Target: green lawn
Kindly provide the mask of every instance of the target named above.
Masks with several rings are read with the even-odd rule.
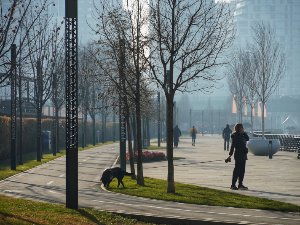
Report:
[[[47,224],[60,224],[62,225],[67,224],[78,225],[97,224],[102,225],[106,224],[125,225],[136,225],[149,224],[140,222],[134,219],[129,219],[118,216],[114,214],[91,209],[83,208],[77,209],[79,210],[68,209],[63,205],[46,203],[42,203],[33,201],[21,199],[17,199],[5,196],[0,195],[0,225],[4,225]]]
[[[124,218],[111,213],[103,212],[91,209],[82,208],[77,210],[68,209],[63,205],[37,202],[28,200],[11,198],[6,196],[0,195],[0,225],[31,224],[70,224],[74,225],[89,224],[98,224],[102,225],[106,224],[125,225],[136,225],[149,224],[132,219]],[[36,161],[36,152],[25,154],[23,156],[23,165],[17,166],[17,171],[10,171],[10,160],[0,161],[0,180],[21,172],[32,168],[59,157],[65,155],[66,151],[62,150],[55,156],[51,154],[43,154],[43,158],[40,163]],[[83,149],[79,147],[79,151],[89,149],[94,147],[93,145],[89,145]],[[95,146],[97,147],[104,145],[100,143]],[[104,144],[110,144],[114,142],[108,142]]]
[[[150,178],[145,178],[145,186],[140,186],[136,184],[136,180],[131,180],[130,177],[125,177],[124,182],[127,188],[114,188],[118,185],[115,178],[111,184],[109,190],[115,192],[131,195],[163,200],[196,204],[203,205],[210,205],[245,208],[263,209],[283,211],[300,212],[300,206],[290,204],[266,199],[264,198],[251,197],[233,193],[186,184],[175,183],[176,189],[176,194],[170,194],[166,193],[167,187],[167,181]],[[10,198],[6,196],[0,195],[0,224],[78,224],[115,224],[119,225],[136,224],[147,224],[138,221],[124,218],[113,214],[90,209],[77,209],[79,210],[66,209],[64,205],[45,203],[41,203],[27,200]],[[24,165],[19,165],[16,171],[10,171],[10,160],[0,161],[0,180],[15,174],[32,168],[66,154],[64,149],[54,157],[50,154],[43,154],[42,162],[36,162],[36,153],[24,154]],[[95,146],[90,145],[83,149],[79,148],[79,150],[86,150]],[[101,143],[96,146],[101,146]],[[104,144],[110,144],[111,142]]]
[[[300,206],[295,205],[271,200],[264,198],[252,197],[234,193],[197,186],[195,185],[183,184],[175,182],[176,194],[167,193],[167,181],[158,179],[149,178],[145,178],[145,186],[140,186],[136,184],[136,180],[132,180],[126,176],[123,180],[126,188],[117,188],[117,181],[115,178],[111,184],[110,183],[109,191],[121,193],[131,195],[155,199],[178,202],[205,205],[224,206],[229,207],[246,208],[259,209],[283,211],[300,212]]]
[[[40,163],[36,161],[36,157],[37,153],[35,152],[24,154],[23,155],[23,165],[18,165],[15,171],[10,169],[11,167],[11,163],[10,159],[0,161],[0,180],[2,180],[8,177],[27,170],[35,167],[49,161],[62,156],[66,154],[66,150],[60,150],[60,153],[57,153],[54,157],[52,153],[43,154],[43,160],[42,158]],[[107,142],[103,144],[101,142],[94,146],[93,145],[89,145],[83,149],[84,148],[78,148],[79,151],[86,150],[91,148],[114,143],[115,142]],[[18,157],[17,163],[19,162],[19,158]]]
[[[166,147],[161,147],[163,146],[157,147],[159,146],[154,146],[150,145],[150,147],[149,145],[147,149],[142,149],[145,150],[153,150],[166,149]]]

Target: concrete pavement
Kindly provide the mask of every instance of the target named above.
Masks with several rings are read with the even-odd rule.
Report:
[[[104,169],[109,167],[113,164],[119,153],[119,144],[111,144],[79,152],[79,207],[89,207],[138,218],[150,222],[170,224],[288,224],[296,225],[300,223],[300,213],[294,213],[247,209],[239,209],[231,207],[221,207],[178,203],[155,200],[107,192],[101,189],[100,177]],[[204,138],[198,137],[196,141],[196,146],[192,146],[190,138],[182,138],[179,147],[175,149],[175,156],[185,157],[185,159],[175,161],[175,181],[189,183],[229,191],[233,163],[225,164],[224,160],[229,152],[222,150],[222,139],[218,136],[208,136]],[[46,202],[65,204],[65,156],[4,180],[0,182],[0,194],[14,197]],[[280,183],[271,190],[267,190],[269,195],[283,195],[285,199],[299,198],[296,193],[299,188],[299,177],[296,172],[290,174],[286,167],[293,167],[295,172],[300,161],[294,160],[295,153],[283,153],[279,152],[278,159],[274,156],[271,162],[267,157],[258,158],[250,155],[246,170],[245,185],[249,185],[250,191],[237,191],[243,194],[252,194],[258,196],[265,193],[264,186],[259,184],[262,182],[272,186],[275,178]],[[144,163],[144,176],[166,179],[167,165],[165,161],[156,163]],[[295,184],[292,189],[281,185],[284,180]],[[278,172],[271,170],[271,165],[284,167]],[[280,164],[281,158],[286,164]],[[261,173],[263,169],[267,173]]]
[[[255,156],[249,152],[246,164],[246,171],[244,181],[244,185],[250,189],[246,191],[234,191],[230,190],[233,169],[234,167],[234,159],[229,163],[223,162],[228,156],[229,151],[224,151],[224,142],[220,135],[206,135],[203,137],[197,134],[196,145],[192,146],[191,137],[185,136],[180,138],[179,147],[174,149],[174,157],[183,157],[186,159],[174,160],[175,170],[175,181],[185,183],[193,184],[206,187],[258,197],[262,197],[289,203],[300,205],[300,161],[297,157],[297,153],[280,151],[273,155],[273,159],[270,159],[266,156]],[[167,176],[167,162],[156,162],[154,163],[143,164],[144,172],[144,176],[166,180]],[[151,145],[157,145],[156,142]],[[162,146],[166,144],[162,143]]]

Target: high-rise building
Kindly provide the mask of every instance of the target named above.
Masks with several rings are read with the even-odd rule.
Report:
[[[251,26],[254,21],[261,20],[270,22],[271,27],[275,29],[276,37],[287,56],[288,69],[285,77],[280,82],[278,90],[273,94],[282,95],[299,98],[300,96],[300,1],[298,0],[232,0],[231,3],[234,7],[235,4],[234,22],[236,25],[236,36],[233,48],[236,47],[246,48],[247,42],[251,42]]]

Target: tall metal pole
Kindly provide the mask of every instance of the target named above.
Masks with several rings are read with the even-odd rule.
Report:
[[[12,44],[11,47],[11,170],[16,170],[17,162],[17,157],[16,138],[16,44]]]
[[[112,126],[113,130],[113,142],[115,142],[115,113],[113,109],[113,128]]]
[[[119,96],[120,98],[120,106],[119,110],[120,114],[119,116],[120,130],[120,166],[125,172],[126,170],[126,130],[125,111],[125,104],[123,103],[124,99],[124,93],[121,92]],[[120,84],[123,88],[125,85],[124,73],[125,59],[125,41],[120,39],[120,56],[121,64],[119,74],[120,72],[120,80],[121,84]]]
[[[219,130],[218,134],[221,134],[221,124],[220,119],[221,121],[220,117],[221,119],[221,112],[219,110],[219,124],[218,128],[219,126]]]
[[[104,105],[104,101],[102,98],[102,138],[101,136],[102,143],[105,143],[104,137],[105,133],[105,120]]]
[[[190,125],[190,129],[192,127],[192,123],[191,120],[192,122],[191,117],[192,109],[190,109],[190,123],[189,121]]]
[[[211,135],[213,135],[213,111],[211,111]]]
[[[65,25],[65,32],[66,54],[66,207],[73,209],[78,209],[78,44],[78,36],[77,5],[77,0],[65,0],[65,16],[66,20]]]
[[[161,135],[161,126],[160,111],[160,93],[159,91],[157,97],[158,95],[158,147],[160,147]]]
[[[42,81],[41,62],[39,59],[37,62],[37,161],[40,162],[41,162],[42,155],[41,152],[41,116],[42,92]]]
[[[96,144],[96,136],[95,121],[96,123],[95,119],[96,121],[95,112],[95,92],[94,81],[93,84],[93,102],[92,100],[93,107],[92,112],[93,110],[92,116],[93,114],[93,122],[92,120],[93,124],[93,140],[92,138],[93,142],[93,146],[97,145]]]
[[[57,93],[57,85],[56,87],[57,81],[57,77],[56,73],[53,73],[53,82],[52,86],[53,90],[53,122],[53,133],[52,135],[53,139],[52,143],[53,141],[52,147],[53,145],[53,156],[56,156],[57,147],[57,143],[56,139],[57,135],[57,129],[56,125],[57,125],[56,121],[56,117]]]
[[[202,136],[204,136],[204,128],[203,130],[204,126],[204,111],[202,109]]]
[[[165,119],[166,123],[166,126],[165,124],[166,130],[166,148],[167,146],[166,151],[166,157],[168,157],[168,152],[169,148],[168,141],[168,128],[169,130],[168,125],[168,100],[166,97],[166,118],[165,116],[166,120]],[[169,94],[170,86],[170,70],[167,70],[167,76],[166,80],[167,80],[166,84],[167,86],[167,91]]]

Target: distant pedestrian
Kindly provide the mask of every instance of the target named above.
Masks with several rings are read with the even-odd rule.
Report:
[[[224,140],[224,151],[226,151],[226,143],[227,145],[227,151],[229,151],[229,146],[230,136],[232,132],[231,128],[230,130],[228,123],[225,128],[223,130],[222,136]]]
[[[181,132],[178,126],[177,124],[173,130],[174,143],[174,147],[178,147],[179,137],[181,136]]]
[[[190,132],[192,136],[192,146],[195,146],[195,142],[197,130],[194,126],[190,129]]]
[[[248,188],[243,185],[243,181],[245,172],[245,168],[247,157],[248,149],[246,146],[246,142],[249,141],[249,137],[244,131],[243,124],[241,123],[237,123],[234,128],[234,131],[231,136],[232,140],[232,142],[230,150],[228,159],[230,159],[234,151],[235,167],[233,171],[231,190],[247,190]],[[239,184],[237,188],[236,186],[237,178],[239,180]]]

